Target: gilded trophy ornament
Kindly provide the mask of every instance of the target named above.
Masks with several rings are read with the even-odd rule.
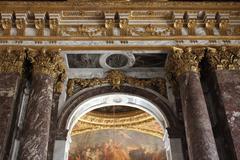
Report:
[[[12,48],[6,48],[8,49],[1,50],[0,53],[0,72],[3,73],[18,72],[16,73],[22,74],[23,69],[23,65],[26,55],[24,49],[14,50],[10,49]]]
[[[66,66],[65,68],[63,57],[61,57],[60,52],[59,50],[48,50],[44,49],[40,50],[31,49],[27,49],[27,56],[28,60],[32,63],[33,67],[33,74],[44,74],[49,76],[53,78],[56,82],[55,87],[55,91],[59,93],[60,92],[62,91],[63,87],[63,83],[66,78]]]

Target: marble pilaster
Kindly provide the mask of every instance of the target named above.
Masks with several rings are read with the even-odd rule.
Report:
[[[16,111],[16,99],[19,91],[18,91],[21,79],[21,75],[23,62],[25,57],[25,53],[21,50],[16,51],[16,50],[7,49],[5,50],[1,50],[0,53],[0,131],[0,160],[3,160],[5,155],[7,151],[7,145],[9,142],[11,133],[10,133],[13,123],[14,111]]]
[[[1,129],[0,136],[0,160],[3,160],[6,152],[6,145],[7,145],[10,133],[11,126],[13,122],[12,123],[14,111],[16,107],[16,99],[20,82],[20,75],[16,73],[0,73],[0,131]]]
[[[229,131],[231,137],[227,137],[232,140],[233,148],[235,155],[234,155],[237,160],[240,160],[240,53],[240,48],[224,47],[225,46],[218,48],[208,48],[207,58],[211,66],[213,72],[210,72],[215,75],[214,83],[216,83],[218,87],[217,88],[216,94],[218,98],[219,104],[224,109],[225,113],[227,127]]]
[[[193,51],[191,48],[181,49],[183,48],[174,48],[173,54],[169,56],[169,61],[167,67],[169,74],[169,79],[174,81],[177,86],[179,87],[182,105],[182,109],[185,127],[188,148],[189,158],[191,160],[217,160],[219,159],[216,146],[214,137],[208,112],[201,85],[198,68],[198,65],[201,60],[203,55],[203,51],[201,49]]]

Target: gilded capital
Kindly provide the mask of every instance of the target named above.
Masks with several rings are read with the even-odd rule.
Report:
[[[0,72],[3,73],[18,72],[16,73],[22,74],[23,69],[23,65],[25,58],[25,53],[24,49],[16,50],[11,50],[10,48],[6,48],[8,49],[2,50],[0,52]]]
[[[168,75],[168,78],[171,80],[175,79],[179,76],[187,72],[199,72],[199,66],[198,68],[199,63],[203,57],[204,55],[204,49],[200,48],[192,49],[191,47],[185,48],[181,48],[173,47],[173,51],[172,54],[169,55],[168,62],[166,67]]]
[[[63,57],[61,57],[60,52],[55,50],[48,50],[44,49],[38,50],[32,49],[28,49],[27,51],[27,55],[28,61],[29,59],[33,66],[33,74],[43,74],[47,75],[51,77],[56,81],[56,86],[55,84],[56,90],[57,92],[61,92],[61,91],[63,87],[63,83],[66,77],[66,68],[65,66]]]
[[[240,68],[240,48],[235,47],[231,47],[221,46],[222,47],[214,48],[208,47],[206,56],[209,63],[213,69],[220,70],[239,70]]]

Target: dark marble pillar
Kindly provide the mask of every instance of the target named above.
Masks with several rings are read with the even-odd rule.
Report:
[[[24,126],[21,140],[20,145],[20,150],[18,156],[20,160],[47,160],[48,146],[50,133],[51,113],[53,102],[54,87],[56,87],[55,90],[57,92],[61,91],[62,86],[61,83],[64,79],[65,67],[64,69],[63,60],[58,51],[36,50],[32,50],[28,49],[27,52],[27,56],[28,60],[32,63],[33,69],[32,79],[31,84],[31,91],[27,108],[24,122]]]
[[[29,102],[27,109],[26,114],[24,125],[23,135],[21,143],[20,158],[22,160],[47,160],[47,152],[49,136],[50,121],[51,113],[52,102],[53,88],[53,79],[47,75],[41,74],[34,74],[32,82],[32,89]]]
[[[6,146],[10,137],[9,138],[11,126],[13,122],[12,121],[14,112],[16,105],[16,99],[20,82],[20,75],[17,73],[0,73],[0,160],[3,160],[6,149]]]
[[[232,141],[233,149],[235,153],[235,159],[240,160],[240,47],[229,47],[223,46],[216,48],[208,48],[206,56],[212,70],[212,76],[215,81],[217,88],[216,92],[217,98],[219,102],[219,107],[222,107],[225,113],[224,117],[225,117],[227,122],[225,127],[229,135],[228,140]]]
[[[169,80],[175,83],[175,87],[179,87],[182,105],[182,109],[185,127],[186,136],[188,148],[189,158],[191,160],[217,160],[219,159],[216,146],[215,141],[207,108],[203,93],[199,76],[199,72],[198,65],[201,60],[203,56],[203,50],[197,49],[193,50],[190,48],[175,48],[174,46],[173,53],[169,57],[168,61],[167,68],[169,75]]]
[[[199,74],[195,72],[188,72],[178,77],[178,80],[181,98],[182,104],[182,108],[184,119],[185,128],[188,147],[189,156],[190,160],[219,160],[218,155],[213,133],[209,116],[206,104],[201,86],[201,83],[199,78]]]

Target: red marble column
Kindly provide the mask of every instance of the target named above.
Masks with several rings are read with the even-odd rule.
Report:
[[[217,160],[219,159],[216,146],[214,137],[210,120],[205,100],[200,81],[199,74],[195,72],[189,72],[185,73],[178,77],[178,80],[181,98],[182,104],[182,108],[184,120],[186,135],[186,140],[187,138],[189,156],[190,160]]]
[[[21,140],[20,145],[20,149],[18,159],[23,160],[47,160],[48,147],[50,130],[52,104],[53,99],[54,87],[56,92],[61,90],[61,83],[64,79],[65,69],[63,63],[63,59],[60,55],[58,51],[48,51],[44,49],[42,50],[30,50],[30,48],[27,52],[27,57],[33,65],[33,70],[31,87],[32,89],[30,95],[25,118],[23,131]]]
[[[34,74],[32,82],[32,89],[29,102],[27,109],[26,114],[24,125],[23,136],[21,141],[20,160],[47,160],[47,151],[48,147],[49,133],[51,113],[52,102],[53,90],[53,79],[47,75],[41,74]]]
[[[197,49],[193,50],[190,48],[183,49],[174,47],[173,54],[170,55],[168,61],[167,68],[169,75],[169,80],[175,82],[175,87],[177,86],[179,87],[182,105],[182,109],[185,127],[186,136],[188,148],[189,158],[191,160],[217,160],[219,159],[216,146],[215,141],[207,108],[204,96],[202,89],[200,80],[199,75],[198,65],[201,60],[203,56],[203,51]]]
[[[9,141],[11,137],[10,136],[10,132],[13,122],[14,124],[13,119],[14,111],[16,111],[16,101],[17,95],[19,91],[18,91],[21,78],[20,76],[22,71],[22,67],[25,56],[25,53],[21,50],[13,50],[7,49],[5,50],[1,50],[0,53],[0,160],[3,160],[6,153],[7,148],[7,144]]]
[[[20,75],[17,73],[0,73],[0,160],[3,160],[6,149],[6,146],[10,137],[9,138],[11,126],[13,122],[12,123],[13,115],[14,111],[16,107],[16,99],[18,91],[20,80]]]
[[[232,140],[233,148],[235,152],[235,156],[237,160],[240,160],[240,47],[229,47],[223,46],[216,48],[208,48],[207,56],[206,56],[210,65],[212,70],[213,70],[212,74],[215,74],[216,79],[214,83],[217,83],[217,96],[219,101],[219,105],[223,107],[224,109],[227,121],[227,127],[229,130],[231,137],[228,138]]]

